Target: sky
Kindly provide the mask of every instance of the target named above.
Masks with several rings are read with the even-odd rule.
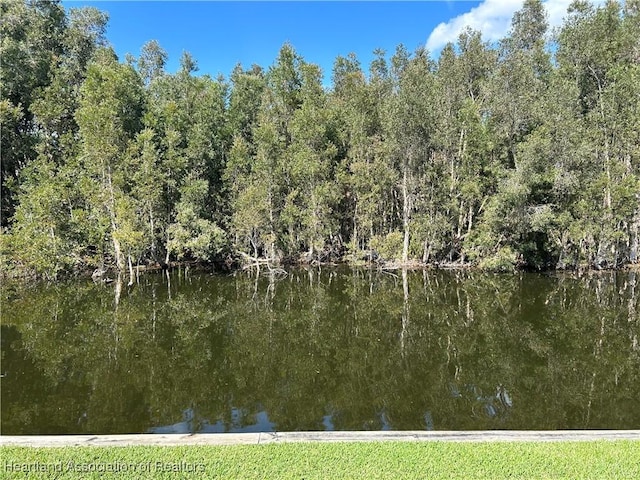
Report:
[[[507,34],[512,14],[522,7],[523,0],[436,1],[378,2],[316,1],[295,2],[240,1],[232,2],[204,1],[121,1],[63,0],[64,8],[93,6],[110,14],[106,37],[122,61],[127,52],[137,57],[144,42],[156,39],[168,54],[167,72],[176,72],[182,52],[187,51],[197,60],[200,74],[229,76],[237,62],[248,68],[254,63],[266,68],[272,65],[282,45],[288,41],[306,62],[319,64],[325,76],[325,85],[329,85],[334,61],[337,56],[355,53],[366,72],[376,48],[381,48],[392,54],[398,44],[402,44],[410,51],[426,46],[435,59],[446,42],[455,41],[466,25],[481,31],[485,40],[495,41]],[[544,0],[552,26],[560,24],[570,0]],[[593,0],[597,5],[605,0]]]

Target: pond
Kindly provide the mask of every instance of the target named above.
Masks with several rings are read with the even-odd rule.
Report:
[[[2,339],[1,418],[3,434],[162,433],[322,430],[640,429],[640,357],[638,303],[640,274],[625,272],[576,274],[490,274],[462,271],[378,271],[374,269],[312,268],[292,270],[279,276],[238,273],[229,276],[179,272],[142,275],[134,286],[78,281],[28,287],[5,282],[2,288]]]

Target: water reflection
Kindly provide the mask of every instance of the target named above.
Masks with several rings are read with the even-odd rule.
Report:
[[[181,272],[141,276],[138,284],[77,282],[26,288],[4,283],[3,298],[1,406],[3,434],[148,432],[159,433],[318,430],[411,430],[640,428],[640,356],[636,273],[630,272],[584,275],[487,275],[474,272],[387,272],[309,268],[276,275],[216,276]]]
[[[248,416],[240,410],[233,408],[231,411],[231,423],[229,424],[221,419],[212,424],[208,419],[200,418],[191,407],[182,412],[183,421],[170,425],[154,427],[149,428],[147,433],[166,434],[220,433],[228,433],[275,432],[275,424],[269,420],[267,412],[261,410],[253,415],[253,424]]]

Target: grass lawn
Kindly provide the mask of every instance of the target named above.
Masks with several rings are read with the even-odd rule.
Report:
[[[373,479],[377,478],[464,479],[538,478],[551,479],[640,479],[640,441],[596,441],[592,442],[507,442],[485,443],[417,442],[317,443],[299,443],[223,446],[149,447],[74,447],[54,448],[0,447],[1,478],[57,478],[177,479],[224,478],[304,479],[351,478]]]

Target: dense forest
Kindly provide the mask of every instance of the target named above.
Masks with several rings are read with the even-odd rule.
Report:
[[[199,75],[196,59],[184,52],[177,73],[165,72],[167,53],[153,40],[144,45],[138,57],[118,59],[105,37],[108,15],[94,8],[64,9],[56,0],[1,1],[1,79],[2,230],[0,258],[4,274],[50,278],[104,268],[126,271],[134,266],[190,261],[214,265],[371,260],[401,264],[473,265],[488,269],[615,268],[638,262],[640,214],[640,0],[610,1],[597,9],[585,1],[573,1],[562,26],[550,32],[541,0],[528,0],[514,16],[508,36],[495,44],[484,43],[479,32],[466,30],[435,59],[423,48],[412,53],[400,45],[392,55],[379,50],[366,71],[354,55],[335,58],[331,88],[323,87],[323,72],[285,43],[269,68],[236,66],[228,78]]]

